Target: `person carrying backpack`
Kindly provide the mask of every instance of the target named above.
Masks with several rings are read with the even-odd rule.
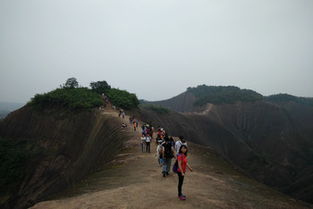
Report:
[[[177,166],[178,182],[178,198],[181,200],[186,200],[186,196],[182,193],[182,188],[186,171],[187,166],[188,168],[191,172],[193,171],[189,164],[187,159],[188,149],[186,145],[181,145],[179,152],[179,153],[177,156]],[[174,166],[175,168],[175,165]],[[173,169],[174,171],[174,168]]]
[[[145,138],[146,146],[146,152],[150,153],[150,147],[151,137],[148,135],[147,134]]]
[[[180,140],[176,141],[175,145],[175,149],[176,153],[179,153],[180,147],[183,145],[187,146],[187,142],[185,140],[183,136],[179,136],[179,139]]]
[[[162,166],[163,164],[163,150],[162,141],[159,141],[157,142],[158,144],[156,151],[156,155],[158,162],[159,166]]]
[[[177,155],[176,154],[175,150],[170,142],[169,138],[165,138],[165,141],[162,146],[163,146],[163,157],[162,155],[163,161],[163,166],[162,171],[163,177],[165,177],[169,175],[169,173],[171,166],[171,162],[173,157]]]
[[[141,140],[141,148],[142,152],[145,152],[146,150],[146,139],[144,135],[142,135]]]

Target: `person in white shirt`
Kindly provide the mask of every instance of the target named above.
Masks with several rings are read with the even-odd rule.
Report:
[[[163,144],[162,146],[163,141],[159,140],[161,141],[158,141],[158,145],[156,151],[156,156],[160,167],[161,166],[163,165]]]
[[[187,142],[185,140],[183,136],[179,136],[179,140],[177,142],[176,140],[175,147],[176,153],[179,153],[180,147],[183,145],[187,146]]]
[[[150,153],[150,146],[151,138],[148,134],[145,138],[146,144],[146,152]]]

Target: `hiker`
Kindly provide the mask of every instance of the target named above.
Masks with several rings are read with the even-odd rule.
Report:
[[[173,136],[169,137],[170,143],[174,149],[175,149],[176,153],[178,153],[178,151],[176,151],[175,146],[175,142],[173,137],[171,137]]]
[[[156,151],[156,155],[158,162],[159,166],[162,166],[163,164],[163,148],[162,144],[163,142],[161,141],[156,142],[158,143]]]
[[[150,123],[150,136],[152,140],[153,138],[154,132],[154,128]]]
[[[148,135],[147,134],[145,138],[146,146],[146,152],[150,153],[150,147],[151,137]]]
[[[163,146],[163,156],[162,154],[163,161],[163,167],[162,171],[163,177],[165,177],[169,175],[169,170],[170,172],[172,158],[176,156],[175,151],[175,150],[171,144],[168,137],[163,140],[165,141],[162,146]]]
[[[176,153],[179,153],[180,147],[183,145],[187,146],[187,142],[185,140],[183,136],[179,136],[179,140],[177,142],[176,140],[175,147]]]
[[[182,193],[182,188],[184,180],[184,178],[186,171],[186,166],[192,173],[192,169],[188,163],[187,157],[188,151],[188,149],[186,145],[181,145],[179,151],[178,155],[177,156],[177,161],[178,165],[177,169],[178,179],[178,198],[181,200],[186,200],[186,196]]]
[[[142,135],[146,135],[146,125],[144,123],[141,128],[142,130]]]
[[[122,111],[122,116],[123,120],[125,117],[125,113],[126,112]]]
[[[135,132],[137,129],[136,120],[134,118],[132,124],[133,122],[133,126]]]
[[[145,145],[146,147],[146,139],[144,135],[142,135],[141,140],[141,148],[143,153],[146,149]]]

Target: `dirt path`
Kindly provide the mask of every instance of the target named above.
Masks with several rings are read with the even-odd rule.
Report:
[[[233,169],[212,151],[190,143],[190,153],[189,160],[194,169],[192,173],[187,173],[183,189],[187,197],[187,201],[180,201],[177,197],[177,184],[178,180],[176,175],[172,174],[166,178],[162,177],[160,168],[155,157],[155,145],[153,142],[151,149],[152,153],[142,153],[139,144],[140,131],[134,132],[130,126],[126,129],[134,135],[127,143],[126,147],[120,155],[111,163],[98,172],[88,178],[83,182],[70,189],[61,195],[63,197],[58,199],[39,203],[31,208],[36,209],[79,209],[77,208],[90,209],[104,208],[113,209],[146,209],[155,208],[160,209],[177,208],[181,209],[216,208],[230,209],[271,208],[275,209],[284,208],[309,208],[309,206],[276,192],[265,186],[245,177]],[[107,111],[102,114],[110,114],[117,117],[117,113],[113,111]],[[128,124],[128,116],[123,120]]]

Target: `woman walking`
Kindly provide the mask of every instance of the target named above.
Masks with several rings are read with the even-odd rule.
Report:
[[[186,171],[186,166],[192,173],[192,169],[188,163],[187,157],[188,151],[188,149],[186,145],[181,145],[179,152],[177,156],[178,167],[177,171],[179,183],[178,181],[178,198],[181,200],[186,200],[186,196],[182,193],[182,188],[184,180],[184,178]]]

